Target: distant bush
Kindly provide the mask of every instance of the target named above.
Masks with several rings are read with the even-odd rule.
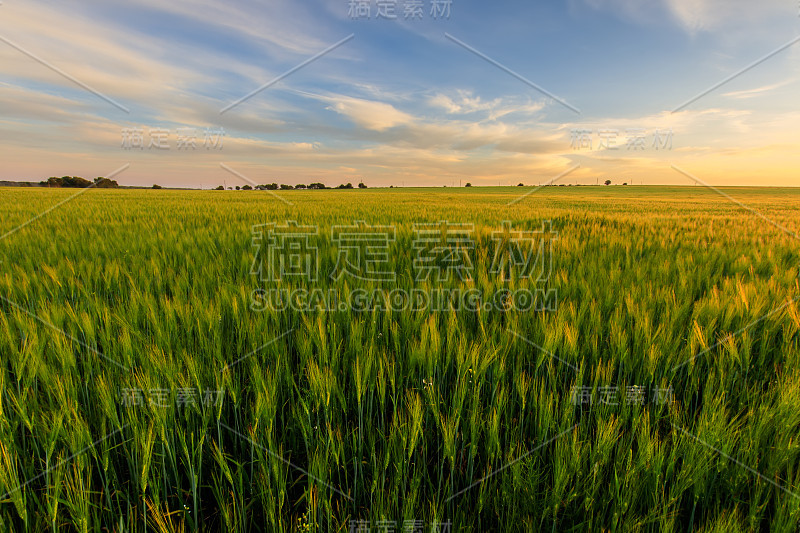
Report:
[[[248,191],[253,189],[252,186],[248,185],[244,185],[242,188],[242,190],[248,190]]]
[[[280,187],[281,190],[292,190],[294,187],[290,185],[285,184],[281,184]]]
[[[326,187],[324,184],[320,183],[312,183],[308,185],[308,189],[326,189]]]
[[[468,181],[465,185],[465,187],[470,187],[473,185],[469,182]]]
[[[220,185],[218,186],[217,186],[215,190],[224,190],[224,186]]]
[[[358,188],[362,189],[366,189],[367,187],[367,185],[362,182],[360,182],[358,186]]]
[[[65,176],[60,178],[54,177],[48,178],[46,184],[50,187],[79,188],[86,188],[92,186],[92,182],[80,177],[69,176]],[[106,180],[106,178],[97,178],[95,183],[99,184],[98,180],[104,180],[109,183],[101,185],[105,188],[118,186],[117,182],[110,180]]]
[[[152,189],[162,189],[162,186],[161,186],[157,184],[153,184],[152,187]]]
[[[295,189],[306,189],[306,185],[304,184],[299,184],[295,186]]]
[[[92,182],[80,177],[66,177],[66,176],[62,178],[63,182],[63,187],[87,188],[91,186]]]
[[[97,177],[94,182],[94,186],[97,188],[117,188],[119,187],[118,183],[114,180],[109,179],[102,177]]]

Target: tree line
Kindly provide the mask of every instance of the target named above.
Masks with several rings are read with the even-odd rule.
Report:
[[[119,188],[117,181],[102,177],[98,177],[92,182],[84,178],[75,176],[65,176],[60,178],[56,177],[51,177],[44,181],[40,182],[40,185],[55,188],[86,188],[90,187],[99,188]]]
[[[252,185],[236,186],[235,185],[235,190],[286,190],[309,189],[353,189],[355,188],[352,183],[348,183],[339,185],[335,187],[329,187],[321,183],[312,183],[307,185],[303,184],[292,185],[275,183],[251,186]],[[360,189],[366,189],[367,185],[362,182],[356,186]],[[224,185],[220,185],[214,189],[217,190],[225,190]],[[228,187],[229,190],[233,190],[234,187]]]

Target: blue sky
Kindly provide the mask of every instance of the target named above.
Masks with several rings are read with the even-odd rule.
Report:
[[[690,0],[571,0],[564,2],[487,2],[451,0],[449,18],[431,16],[431,0],[422,1],[422,18],[404,18],[410,0],[383,3],[394,7],[397,19],[376,18],[379,0],[370,1],[370,18],[350,16],[350,0],[308,1],[232,1],[46,2],[9,0],[0,5],[0,109],[0,179],[40,180],[53,175],[101,176],[130,163],[116,178],[123,184],[197,186],[323,182],[329,185],[362,180],[369,185],[538,184],[571,170],[564,182],[592,183],[608,178],[616,182],[694,184],[672,166],[714,185],[799,185],[800,152],[795,131],[800,120],[800,41],[676,112],[676,107],[800,35],[800,8],[796,1]],[[352,34],[349,41],[224,113],[220,110]],[[578,114],[458,44],[446,33],[580,110]],[[140,129],[143,150],[130,134]],[[148,145],[160,135],[163,149]]]

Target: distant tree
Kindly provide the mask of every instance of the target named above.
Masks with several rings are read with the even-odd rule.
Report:
[[[337,189],[353,189],[353,187],[352,183],[349,183],[345,184],[340,184],[338,187],[337,185]]]
[[[367,187],[367,185],[362,182],[361,181],[358,185],[358,188],[362,189],[366,189]]]
[[[273,183],[262,186],[267,190],[277,190],[278,188],[278,184],[274,183]]]
[[[608,186],[612,183],[611,180],[607,180],[604,182],[606,186]]]
[[[312,183],[308,185],[308,189],[324,189],[326,188],[324,184],[320,183]]]
[[[152,187],[152,189],[162,189],[162,186],[161,186],[157,184],[153,184]]]
[[[97,188],[118,188],[119,186],[117,182],[103,177],[97,177],[94,181],[94,186]]]
[[[248,184],[247,184],[242,187],[242,190],[249,190],[247,191],[254,189]]]
[[[235,186],[235,188],[237,191],[240,190],[240,186],[236,185],[238,186]]]
[[[291,190],[295,187],[291,186],[293,185],[281,184],[280,187],[281,190]]]
[[[216,187],[215,190],[225,190],[224,187],[225,186],[220,185]]]
[[[306,189],[306,185],[304,184],[297,184],[295,187],[295,189]]]
[[[84,188],[92,187],[92,182],[80,177],[63,176],[62,178],[51,177],[47,181],[48,186],[53,187]],[[118,186],[111,180],[107,180],[109,183],[103,186],[108,187]],[[100,179],[105,180],[105,178],[97,178]]]
[[[518,183],[518,185],[516,186],[521,187],[525,185],[522,183]]]
[[[233,190],[233,187],[228,187],[228,190]]]
[[[465,185],[465,187],[472,187],[472,184],[469,182],[468,181]]]
[[[629,184],[627,182],[622,182],[624,183],[621,185],[626,186]]]

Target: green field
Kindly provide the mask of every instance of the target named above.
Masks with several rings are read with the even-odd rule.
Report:
[[[707,188],[616,187],[546,187],[508,206],[529,188],[500,188],[279,191],[285,202],[259,191],[90,190],[58,206],[76,191],[0,188],[0,385],[0,529],[7,531],[367,531],[448,531],[528,531],[797,531],[800,520],[800,329],[797,236],[800,226],[800,189],[724,189],[745,208]],[[538,287],[558,294],[553,308],[403,309],[254,308],[254,290],[333,288],[341,294],[393,290],[475,290],[484,296]],[[264,264],[264,247],[254,247],[252,226],[290,221],[317,228],[318,279],[262,280],[253,267]],[[471,279],[415,279],[415,225],[441,222],[472,225],[472,247],[459,246],[470,258]],[[386,251],[391,282],[328,277],[341,259],[333,229],[359,221],[393,227],[395,238]],[[520,230],[537,231],[548,220],[559,236],[552,244],[552,269],[544,282],[491,272],[503,221]]]

